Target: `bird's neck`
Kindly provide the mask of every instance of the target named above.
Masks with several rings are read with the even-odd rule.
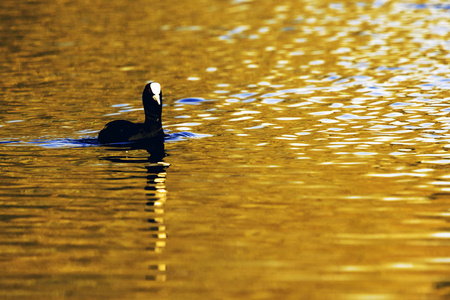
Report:
[[[162,126],[161,118],[159,116],[151,114],[146,114],[145,119],[144,125],[146,128],[147,129],[152,130],[161,128]]]

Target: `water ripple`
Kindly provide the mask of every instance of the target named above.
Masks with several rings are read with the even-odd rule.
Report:
[[[180,104],[194,105],[198,105],[202,103],[203,102],[208,101],[202,98],[183,98],[185,99],[180,99],[174,102]]]

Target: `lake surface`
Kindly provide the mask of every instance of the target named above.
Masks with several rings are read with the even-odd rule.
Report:
[[[450,4],[437,1],[272,1],[268,0],[110,1],[1,1],[0,57],[0,288],[2,297],[18,299],[364,299],[448,299],[450,295],[450,53]],[[96,132],[113,119],[143,120],[141,91],[149,79],[162,83],[164,103],[165,157],[158,157],[144,150],[98,146]]]

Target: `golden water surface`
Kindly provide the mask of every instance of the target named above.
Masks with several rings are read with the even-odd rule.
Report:
[[[0,17],[0,297],[26,299],[450,299],[450,92],[450,4],[433,0],[375,1],[266,0],[108,1],[25,1],[1,0]],[[164,99],[163,121],[167,137],[165,158],[157,160],[145,151],[97,146],[94,138],[104,124],[114,119],[143,120],[140,92],[149,79],[162,83]]]

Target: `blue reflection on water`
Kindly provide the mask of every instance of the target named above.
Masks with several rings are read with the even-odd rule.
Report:
[[[410,106],[415,104],[413,103],[397,102],[396,102],[389,105],[392,106]]]
[[[234,94],[229,97],[233,97],[241,99],[245,99],[249,97],[251,97],[257,95],[257,93],[248,92],[244,92],[242,93]]]
[[[185,99],[181,99],[174,102],[180,104],[198,105],[203,102],[208,101],[202,98],[183,98]]]
[[[89,137],[83,137],[85,138],[75,139],[68,138],[58,139],[36,139],[29,141],[12,140],[8,140],[0,141],[0,145],[9,145],[20,146],[31,145],[38,146],[46,148],[69,148],[88,147],[101,146],[97,138]],[[172,142],[176,142],[188,139],[193,139],[207,137],[212,136],[208,134],[203,134],[188,132],[176,132],[172,133],[166,134],[164,138],[164,142],[168,143]],[[115,143],[111,146],[133,146],[136,142],[125,142],[121,143]]]
[[[443,9],[447,10],[450,9],[450,4],[410,4],[409,6],[414,9],[427,9],[432,8],[439,9]]]

